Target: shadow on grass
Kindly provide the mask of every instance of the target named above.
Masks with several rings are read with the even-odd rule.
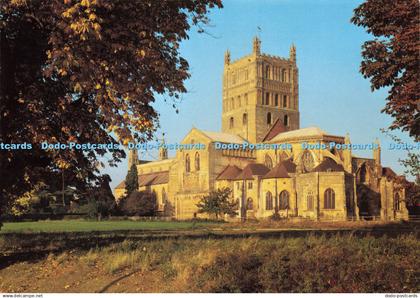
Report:
[[[414,234],[418,239],[419,233],[420,223],[410,222],[404,222],[400,223],[390,223],[379,225],[357,228],[347,228],[335,229],[331,228],[317,229],[314,228],[300,229],[293,228],[289,229],[261,229],[255,228],[251,230],[210,230],[206,229],[198,230],[184,230],[156,231],[146,230],[138,231],[86,232],[46,233],[10,233],[0,234],[0,270],[16,263],[23,262],[28,262],[33,263],[45,258],[51,253],[60,253],[71,250],[75,250],[84,251],[92,248],[103,247],[113,244],[120,243],[126,240],[133,241],[146,241],[176,239],[232,239],[253,237],[266,238],[299,238],[306,237],[310,235],[327,237],[352,235],[358,237],[363,237],[367,236],[378,237],[386,236],[390,238],[394,238],[404,234]]]
[[[136,273],[140,272],[141,270],[139,269],[126,274],[112,281],[105,286],[96,293],[104,293],[111,287],[116,284],[120,281],[131,276]]]

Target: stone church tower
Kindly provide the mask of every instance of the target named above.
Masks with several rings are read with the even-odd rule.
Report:
[[[299,129],[298,70],[296,64],[296,48],[291,45],[289,59],[261,53],[261,42],[256,36],[253,41],[253,50],[252,54],[232,62],[229,51],[226,51],[223,78],[223,97],[222,132],[237,134],[253,143],[261,142],[275,122],[284,126],[284,130],[292,130]]]
[[[128,169],[130,170],[133,164],[136,165],[140,164],[139,160],[138,153],[137,149],[130,149],[128,155]]]

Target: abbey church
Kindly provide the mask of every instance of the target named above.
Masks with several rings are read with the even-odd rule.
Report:
[[[235,61],[231,60],[230,53],[226,52],[224,61],[222,107],[222,132],[206,131],[193,127],[179,144],[205,144],[204,149],[178,149],[174,158],[168,158],[167,149],[160,149],[158,161],[140,161],[135,150],[130,150],[129,167],[136,163],[139,177],[139,189],[156,194],[159,214],[178,219],[188,219],[208,216],[199,213],[196,204],[212,190],[227,187],[232,190],[232,200],[237,202],[237,219],[263,219],[279,213],[281,218],[323,220],[357,220],[363,218],[380,218],[384,220],[405,219],[409,216],[404,201],[404,189],[398,186],[396,173],[381,164],[381,151],[378,141],[374,146],[371,158],[354,157],[351,150],[331,148],[331,143],[348,148],[351,144],[349,136],[335,136],[317,127],[300,128],[298,71],[295,46],[291,46],[288,59],[262,53],[260,39],[254,38],[252,48],[252,53]],[[117,200],[125,194],[124,180],[114,189]],[[267,145],[260,149],[244,148],[243,143]],[[277,145],[287,143],[287,147]],[[305,149],[302,143],[309,144]]]

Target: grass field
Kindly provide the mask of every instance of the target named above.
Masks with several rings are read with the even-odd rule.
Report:
[[[175,239],[125,241],[118,243],[96,247],[89,250],[73,249],[49,254],[41,258],[32,258],[28,261],[16,261],[0,267],[0,292],[181,292],[317,292],[376,292],[380,293],[399,292],[419,292],[420,244],[415,234],[398,236],[397,238],[347,235],[338,235],[330,237],[311,235],[289,238],[279,237],[268,239],[257,237],[230,239],[186,239],[182,237]]]
[[[4,223],[0,231],[0,233],[20,233],[43,232],[80,232],[103,231],[135,230],[167,230],[190,229],[208,227],[219,225],[219,223],[209,222],[186,222],[164,221],[95,221],[73,220],[53,220],[49,221],[19,222]]]

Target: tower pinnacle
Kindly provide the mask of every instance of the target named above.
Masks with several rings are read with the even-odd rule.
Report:
[[[260,55],[261,51],[261,43],[260,39],[256,36],[255,38],[254,36],[253,43],[253,53],[257,55]]]
[[[129,150],[128,159],[128,169],[130,169],[132,165],[138,165],[139,163],[138,153],[137,149],[133,148],[134,149]]]
[[[230,53],[229,48],[227,51],[226,49],[225,56],[225,60],[224,60],[226,65],[229,65],[230,63]]]
[[[163,160],[168,159],[168,153],[164,137],[164,133],[163,133],[160,146],[159,149],[159,160]]]
[[[296,62],[296,48],[294,44],[292,44],[290,48],[289,57],[290,61],[295,62]]]

